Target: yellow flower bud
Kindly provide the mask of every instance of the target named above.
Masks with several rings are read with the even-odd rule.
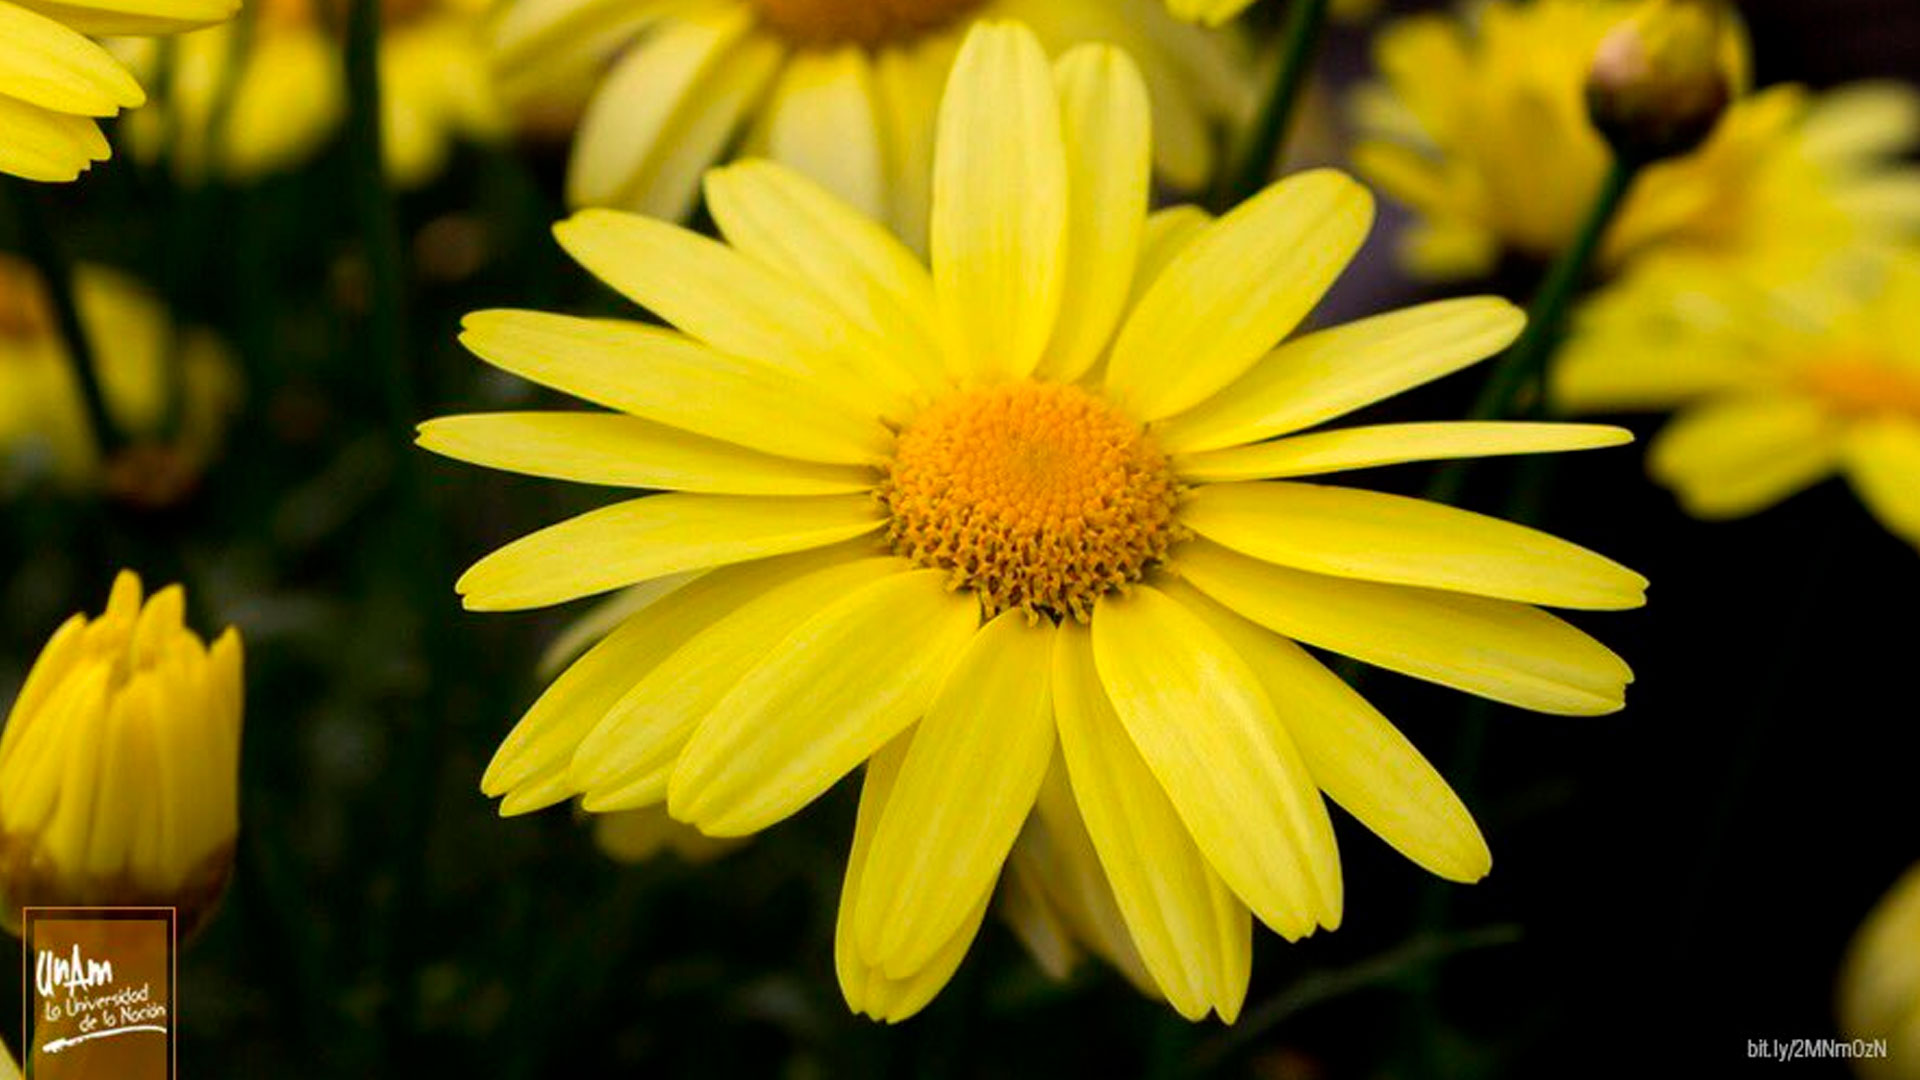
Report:
[[[1855,1058],[1851,1063],[1866,1080],[1913,1080],[1920,1077],[1920,866],[1913,867],[1893,887],[1869,915],[1853,940],[1839,981],[1838,1010],[1842,1033],[1855,1040],[1879,1040],[1870,1053]]]
[[[1587,83],[1587,102],[1593,123],[1621,157],[1642,163],[1689,152],[1698,146],[1712,130],[1744,80],[1744,47],[1724,0],[1650,0],[1603,38],[1594,56]]]
[[[180,586],[167,587],[145,601],[138,576],[124,570],[115,581],[105,612],[94,620],[77,613],[52,636],[25,681],[0,739],[0,924],[17,934],[24,905],[176,905],[183,936],[200,926],[216,907],[231,867],[237,824],[237,785],[243,693],[241,641],[230,627],[209,647],[183,623],[185,596]]]

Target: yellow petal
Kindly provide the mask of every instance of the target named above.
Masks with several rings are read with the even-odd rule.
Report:
[[[885,178],[871,62],[866,51],[854,45],[836,49],[800,51],[789,59],[773,89],[763,119],[765,153],[775,161],[813,179],[870,220],[885,213]]]
[[[1072,793],[1143,963],[1177,1012],[1196,1021],[1217,1005],[1224,1019],[1236,1011],[1247,987],[1244,966],[1230,962],[1230,956],[1251,949],[1247,907],[1234,898],[1206,860],[1113,709],[1095,667],[1091,638],[1086,628],[1071,622],[1060,627],[1053,660],[1054,696],[1062,753],[1072,784]]]
[[[536,677],[549,681],[574,660],[633,615],[707,571],[691,571],[654,579],[622,590],[594,604],[565,627],[543,650],[535,668]]]
[[[102,47],[54,20],[8,3],[0,3],[0,95],[59,112],[108,117],[120,109],[142,104],[146,97],[133,76]]]
[[[620,292],[688,334],[723,352],[753,360],[816,384],[836,400],[874,415],[885,413],[915,388],[903,370],[885,355],[884,345],[856,324],[840,316],[806,284],[775,271],[722,244],[672,224],[618,211],[584,210],[554,227],[561,244],[581,265]]]
[[[1355,489],[1282,481],[1206,485],[1190,493],[1179,510],[1180,522],[1202,536],[1257,559],[1338,577],[1447,590],[1522,602],[1580,609],[1619,610],[1645,605],[1646,578],[1613,561],[1541,531],[1426,500]]]
[[[797,279],[811,282],[836,309],[886,342],[891,356],[911,371],[922,385],[937,387],[942,383],[945,360],[935,329],[935,302],[930,275],[911,252],[879,223],[864,216],[808,178],[776,163],[751,161],[709,172],[706,181],[709,207],[723,235],[738,250]]]
[[[1150,587],[1136,586],[1126,598],[1110,594],[1099,601],[1092,620],[1091,643],[1100,682],[1128,734],[1212,866],[1263,923],[1292,941],[1312,933],[1316,925],[1337,928],[1341,918],[1342,887],[1338,855],[1325,806],[1295,748],[1280,727],[1254,673],[1211,629],[1175,602]]]
[[[1080,959],[1080,951],[1064,913],[1058,910],[1046,893],[1042,877],[1044,868],[1024,835],[1010,854],[1001,889],[1001,914],[1027,951],[1044,973],[1059,982],[1068,978]]]
[[[801,495],[850,493],[871,489],[875,477],[865,469],[805,462],[769,455],[622,414],[583,412],[512,412],[438,418],[420,425],[418,445],[444,456],[497,469],[592,484],[738,495]]]
[[[1865,504],[1886,527],[1912,544],[1920,544],[1920,425],[1908,420],[1885,419],[1861,425],[1849,434],[1846,447],[1846,471],[1853,486]]]
[[[1758,378],[1767,377],[1751,362],[1756,345],[1730,335],[1712,334],[1675,335],[1670,329],[1628,326],[1615,330],[1595,316],[1588,321],[1591,331],[1577,331],[1554,358],[1548,377],[1549,400],[1557,409],[1580,412],[1666,410],[1705,397],[1751,389]],[[1769,302],[1756,296],[1755,303]]]
[[[971,31],[954,66],[940,112],[933,180],[931,236],[932,270],[945,327],[962,349],[961,360],[970,374],[990,378],[1018,378],[1033,372],[1052,334],[1064,286],[1068,209],[1068,180],[1059,109],[1046,56],[1030,31],[1015,24],[981,23]]]
[[[1156,439],[1168,452],[1187,453],[1249,443],[1309,427],[1462,369],[1507,347],[1524,326],[1524,315],[1510,303],[1495,297],[1471,297],[1422,305],[1308,334],[1275,350],[1220,395],[1156,428]]]
[[[927,965],[904,979],[894,980],[862,957],[855,941],[854,913],[875,832],[890,797],[912,735],[904,732],[875,753],[868,763],[836,921],[835,944],[836,973],[849,1007],[858,1013],[892,1024],[908,1018],[924,1007],[952,977],[970,947],[988,906],[986,898],[981,899],[960,929]]]
[[[565,776],[578,745],[615,703],[662,660],[708,625],[785,580],[858,557],[861,553],[844,546],[763,560],[713,571],[663,593],[624,621],[555,679],[501,744],[483,778],[481,788],[486,795],[498,797],[519,786]],[[571,787],[553,801],[571,796]]]
[[[1048,0],[995,0],[996,15],[1028,25],[1051,50],[1082,42],[1098,42],[1118,48],[1138,63],[1151,100],[1154,119],[1154,162],[1158,175],[1172,189],[1188,193],[1203,189],[1212,174],[1220,129],[1248,111],[1252,89],[1241,41],[1178,23],[1166,15],[1163,0],[1105,0],[1095,3]]]
[[[1648,470],[1657,481],[1674,488],[1688,514],[1711,519],[1739,517],[1761,510],[1831,474],[1840,465],[1843,429],[1819,404],[1806,398],[1782,397],[1738,397],[1712,401],[1682,413],[1653,439],[1648,458]]]
[[[1225,23],[1250,5],[1254,0],[1167,0],[1169,10],[1178,18],[1213,26]]]
[[[75,614],[62,624],[36,658],[14,700],[4,729],[0,729],[0,762],[6,762],[26,729],[40,717],[46,704],[86,654],[84,639],[88,621],[84,614]]]
[[[1147,971],[1075,801],[1064,764],[1056,752],[1026,826],[1010,860],[1010,869],[1035,881],[1074,939],[1107,961],[1144,994],[1154,999],[1166,999],[1151,974]],[[1219,892],[1239,908],[1240,927],[1250,933],[1250,915],[1221,883]]]
[[[834,464],[876,464],[891,451],[892,435],[875,417],[850,411],[824,398],[804,382],[753,362],[725,355],[670,330],[629,321],[586,319],[538,312],[498,310],[468,314],[460,342],[486,362],[533,382],[658,423],[778,455]]]
[[[1134,309],[1116,338],[1107,374],[1107,388],[1143,420],[1159,420],[1195,406],[1239,378],[1304,318],[1355,254],[1371,225],[1372,197],[1349,177],[1330,170],[1314,170],[1280,181],[1209,226],[1165,268]]]
[[[1444,216],[1451,210],[1457,199],[1443,161],[1420,148],[1392,139],[1362,138],[1353,146],[1351,158],[1354,169],[1369,183],[1391,198],[1423,215]]]
[[[494,75],[509,100],[517,104],[528,98],[537,99],[554,84],[565,84],[570,77],[604,68],[610,50],[635,39],[642,31],[684,6],[676,0],[518,0],[510,4],[496,5],[489,29]]]
[[[876,530],[885,520],[870,496],[762,497],[670,493],[631,500],[588,512],[510,543],[477,562],[455,584],[468,610],[515,610],[539,607],[605,592],[654,577],[823,546]]]
[[[1795,137],[1809,158],[1829,162],[1868,163],[1880,158],[1905,156],[1920,139],[1920,101],[1910,84],[1894,80],[1872,80],[1849,84],[1825,91],[1814,98],[1796,128]]]
[[[701,172],[721,156],[752,104],[760,98],[778,68],[782,50],[773,42],[752,33],[752,16],[743,6],[695,13],[673,20],[626,51],[607,72],[582,113],[567,172],[567,200],[573,207],[621,207],[673,221],[683,218],[694,208]]]
[[[1171,262],[1197,239],[1214,220],[1203,208],[1191,205],[1177,205],[1156,211],[1148,216],[1141,239],[1138,258],[1126,308],[1130,311]]]
[[[51,18],[82,34],[93,37],[174,34],[228,20],[239,8],[239,0],[11,0],[19,5]]]
[[[1470,813],[1440,775],[1399,731],[1352,688],[1298,645],[1228,611],[1185,583],[1169,582],[1164,589],[1225,639],[1259,676],[1281,722],[1299,750],[1316,784],[1334,801],[1405,856],[1433,873],[1452,880],[1470,882],[1483,877],[1491,867],[1491,855]]]
[[[894,232],[923,259],[928,251],[934,148],[940,102],[959,41],[952,35],[932,35],[919,41],[881,50],[875,60],[876,95],[883,127],[882,142],[888,168],[889,208],[886,220]]]
[[[111,152],[94,119],[53,112],[0,94],[0,130],[7,134],[0,142],[0,172],[39,182],[63,182],[73,180],[94,162],[106,160]]]
[[[856,939],[863,957],[893,978],[902,978],[925,966],[993,886],[1031,808],[1051,757],[1054,741],[1048,674],[1054,628],[1046,620],[1030,627],[1023,612],[1003,612],[974,636],[919,725],[875,836],[855,912]]]
[[[1535,711],[1565,715],[1599,715],[1621,710],[1631,671],[1618,656],[1566,622],[1531,606],[1446,592],[1347,580],[1294,570],[1255,560],[1203,540],[1179,547],[1170,563],[1173,570],[1212,598],[1241,615],[1282,635],[1392,670]]]
[[[1056,65],[1055,78],[1061,106],[1070,196],[1066,250],[1066,283],[1054,335],[1038,370],[1043,377],[1071,382],[1083,375],[1104,353],[1120,317],[1131,286],[1145,221],[1151,175],[1151,115],[1145,87],[1137,68],[1127,55],[1112,47],[1088,45],[1071,50]]]
[[[1413,462],[1506,455],[1573,451],[1624,445],[1633,441],[1632,433],[1623,428],[1586,424],[1489,421],[1386,424],[1304,434],[1251,445],[1174,456],[1173,466],[1183,481],[1212,483],[1316,475]]]
[[[799,627],[736,685],[702,724],[678,760],[669,791],[670,812],[712,835],[743,835],[777,822],[811,801],[924,712],[942,676],[976,630],[979,604],[970,596],[948,592],[943,571],[925,570],[896,575],[842,598]]]
[[[751,669],[780,646],[792,631],[839,597],[909,568],[906,562],[893,558],[866,558],[819,568],[778,583],[688,638],[609,707],[574,753],[569,773],[591,812],[626,809],[659,801],[666,795],[666,780],[677,755],[699,724]]]

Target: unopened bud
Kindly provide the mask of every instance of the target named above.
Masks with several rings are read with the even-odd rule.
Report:
[[[1707,138],[1732,100],[1742,78],[1743,47],[1724,0],[1650,0],[1603,38],[1595,54],[1585,90],[1591,120],[1619,156],[1630,162],[1644,163],[1689,152]]]
[[[0,925],[17,934],[25,906],[177,906],[181,934],[191,934],[215,910],[230,873],[237,829],[237,783],[242,704],[242,649],[232,628],[209,646],[183,624],[185,597],[177,585],[143,600],[139,578],[123,571],[101,617],[73,616],[50,640],[26,679],[0,738]]]

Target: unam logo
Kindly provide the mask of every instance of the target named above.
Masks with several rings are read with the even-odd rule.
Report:
[[[31,962],[27,1076],[31,1080],[110,1076],[120,1080],[164,1080],[173,1076],[174,909],[31,909],[26,910],[27,945]]]

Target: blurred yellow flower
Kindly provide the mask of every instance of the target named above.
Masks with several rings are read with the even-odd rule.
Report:
[[[166,105],[131,116],[124,127],[132,153],[149,162],[166,152],[182,176],[248,180],[303,164],[321,149],[345,120],[346,94],[341,38],[347,6],[342,0],[262,0],[247,16],[229,25],[186,36],[166,56],[155,41],[137,40],[114,43],[119,54],[150,80],[168,71]],[[383,149],[388,173],[397,184],[414,187],[440,174],[457,140],[488,141],[505,134],[505,116],[487,76],[486,0],[383,0],[378,66],[381,88]]]
[[[21,1074],[9,1051],[4,1042],[0,1042],[0,1080],[19,1080]]]
[[[166,310],[152,294],[119,273],[99,267],[83,267],[75,274],[76,303],[94,349],[109,412],[135,444],[121,457],[103,466],[64,342],[56,328],[41,278],[27,263],[0,254],[0,491],[44,477],[69,490],[105,486],[115,493],[143,502],[167,502],[191,485],[218,448],[242,393],[238,371],[228,350],[208,332],[190,329],[176,331]],[[167,438],[168,350],[179,349],[183,396],[177,431]]]
[[[96,120],[145,103],[145,95],[136,79],[89,35],[141,35],[172,34],[228,19],[238,7],[238,0],[0,0],[0,134],[0,172],[38,181],[69,181],[110,153]]]
[[[1356,120],[1366,135],[1354,152],[1357,170],[1417,215],[1399,252],[1408,269],[1424,276],[1446,278],[1485,273],[1506,250],[1545,260],[1571,241],[1609,166],[1610,151],[1589,120],[1583,87],[1601,38],[1639,5],[1625,0],[1492,0],[1458,16],[1422,15],[1399,19],[1380,32],[1374,52],[1382,81],[1363,88],[1354,100]],[[1600,259],[1612,268],[1648,252],[1685,251],[1783,276],[1799,275],[1824,252],[1920,234],[1920,170],[1898,161],[1920,138],[1920,95],[1901,84],[1863,84],[1817,95],[1796,86],[1777,86],[1735,102],[1699,150],[1652,166],[1637,177],[1607,235]],[[1725,61],[1737,87],[1746,81],[1745,41],[1730,34]]]
[[[474,464],[589,483],[669,490],[602,508],[520,539],[478,562],[457,586],[473,611],[536,608],[679,574],[559,677],[506,739],[482,782],[512,815],[580,796],[592,812],[660,805],[713,836],[746,835],[789,816],[869,760],[841,915],[839,974],[851,1007],[893,1021],[924,1005],[964,956],[1053,762],[1059,761],[1146,972],[1184,1016],[1234,1015],[1245,992],[1251,914],[1290,939],[1340,922],[1342,878],[1322,789],[1423,867],[1458,881],[1483,876],[1490,856],[1469,814],[1411,743],[1293,639],[1527,709],[1584,716],[1619,710],[1630,673],[1618,656],[1534,604],[1599,610],[1640,606],[1645,580],[1614,562],[1536,531],[1432,503],[1294,479],[1395,462],[1618,445],[1619,429],[1553,424],[1396,424],[1286,437],[1480,360],[1513,340],[1523,316],[1495,297],[1439,302],[1286,340],[1358,250],[1372,222],[1371,198],[1348,177],[1323,169],[1283,180],[1216,222],[1189,208],[1147,217],[1150,164],[1147,88],[1130,58],[1112,46],[1079,46],[1050,67],[1037,37],[1014,23],[973,30],[938,115],[930,271],[882,227],[788,168],[754,161],[710,172],[705,192],[724,243],[642,215],[587,210],[555,230],[576,261],[676,328],[512,310],[471,314],[462,342],[497,367],[620,411],[464,415],[423,424],[422,446]]]
[[[1843,286],[1762,289],[1694,260],[1662,260],[1637,271],[1589,301],[1552,373],[1550,388],[1558,406],[1577,411],[1678,410],[1649,450],[1649,468],[1656,479],[1673,488],[1688,512],[1707,519],[1750,515],[1828,476],[1843,474],[1886,528],[1920,545],[1920,256],[1910,254],[1857,267]]]
[[[737,153],[771,158],[806,174],[866,214],[889,224],[916,249],[924,249],[936,107],[964,28],[986,18],[1022,19],[1055,51],[1083,41],[1109,42],[1129,50],[1146,74],[1154,110],[1156,163],[1164,180],[1182,189],[1197,190],[1210,179],[1216,162],[1217,129],[1250,106],[1243,59],[1230,41],[1173,21],[1157,0],[710,0],[694,4],[657,0],[611,5],[590,0],[511,0],[497,23],[496,60],[502,92],[515,104],[577,80],[578,73],[612,63],[581,120],[568,170],[567,197],[572,206],[625,208],[677,221],[695,206],[704,169]]]
[[[1885,1040],[1885,1053],[1853,1058],[1852,1066],[1866,1080],[1920,1080],[1920,865],[1909,870],[1877,904],[1854,936],[1839,980],[1837,1009],[1842,1033],[1855,1040]]]
[[[1179,18],[1209,25],[1221,25],[1253,5],[1257,0],[1166,0],[1168,8]],[[1334,18],[1347,22],[1363,22],[1373,17],[1381,7],[1382,0],[1331,0],[1327,8]],[[1291,4],[1302,0],[1289,0]]]
[[[161,590],[143,603],[138,576],[123,570],[114,583],[105,612],[96,620],[77,613],[54,634],[27,677],[0,738],[0,922],[16,933],[23,905],[178,905],[183,935],[211,915],[229,876],[237,827],[237,781],[243,696],[241,642],[230,627],[210,647],[183,624],[185,595],[178,585]]]

